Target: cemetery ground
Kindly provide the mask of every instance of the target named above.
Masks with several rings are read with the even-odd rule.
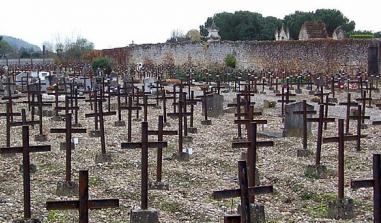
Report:
[[[163,181],[169,184],[169,190],[149,190],[149,206],[158,210],[160,222],[220,222],[225,212],[234,211],[240,202],[239,198],[221,200],[214,200],[211,195],[213,191],[227,189],[237,188],[237,162],[245,149],[234,149],[231,144],[234,137],[237,137],[237,127],[234,123],[234,112],[226,112],[218,118],[209,117],[212,121],[212,125],[201,125],[202,116],[201,105],[196,105],[194,125],[198,128],[197,134],[190,134],[194,141],[185,145],[194,151],[189,161],[183,162],[172,159],[172,154],[177,151],[177,136],[163,136],[168,142],[168,147],[163,149]],[[345,222],[340,220],[327,219],[327,202],[337,198],[337,143],[322,144],[322,163],[329,169],[329,176],[324,179],[317,179],[312,175],[305,174],[306,167],[314,163],[314,156],[297,158],[297,150],[302,148],[302,139],[294,137],[273,138],[274,147],[258,147],[258,166],[260,177],[260,185],[274,185],[274,194],[256,195],[257,201],[265,206],[267,222]],[[91,222],[129,222],[131,210],[140,205],[140,176],[141,154],[140,149],[132,150],[121,149],[120,142],[127,142],[127,127],[114,127],[117,116],[105,117],[106,150],[112,154],[113,161],[109,163],[96,164],[94,160],[96,154],[100,153],[100,138],[90,138],[88,134],[75,134],[79,142],[73,151],[72,158],[73,181],[78,182],[78,170],[89,169],[89,198],[120,198],[120,207],[89,211]],[[47,143],[34,142],[34,135],[38,134],[38,125],[31,131],[30,144],[51,144],[52,152],[31,154],[31,160],[37,167],[37,172],[32,174],[31,185],[32,215],[44,222],[76,222],[78,218],[78,210],[57,210],[47,211],[44,204],[48,200],[73,199],[77,197],[57,197],[56,192],[57,182],[65,178],[65,152],[60,149],[60,143],[65,141],[64,134],[49,134]],[[356,151],[356,142],[345,142],[345,196],[354,199],[355,218],[346,222],[370,222],[372,218],[372,189],[360,189],[355,191],[350,188],[350,179],[360,179],[371,178],[372,170],[372,153],[380,153],[379,142],[381,135],[379,127],[368,124],[368,128],[362,130],[368,137],[361,140],[361,151]],[[21,155],[7,157],[0,155],[0,222],[10,222],[14,219],[22,217],[23,204],[22,175],[19,171]],[[255,118],[268,120],[268,124],[263,127],[265,131],[280,132],[283,127],[282,119],[280,115],[280,102],[275,108],[263,109],[263,115]],[[85,118],[84,114],[91,113],[88,102],[80,101],[79,122],[88,132],[94,128],[93,119]],[[149,149],[149,179],[154,182],[156,175],[156,149]],[[256,102],[255,109],[262,109],[264,99],[277,101],[278,98],[268,91],[266,95],[256,94],[251,101]],[[149,108],[148,117],[149,129],[157,129],[157,119],[163,110]],[[64,127],[64,122],[56,122],[44,116],[44,133],[48,135],[50,128]],[[141,141],[140,121],[132,121],[132,142]],[[345,106],[330,107],[329,117],[345,118]],[[13,127],[11,146],[21,145],[21,127]],[[308,140],[308,149],[315,151],[317,126],[313,123],[312,134]],[[337,122],[328,124],[328,130],[323,132],[324,137],[337,136]],[[371,114],[371,120],[381,120],[381,111],[376,108],[367,109],[367,114]],[[304,94],[294,97],[298,101],[305,99],[318,110],[317,104],[309,102],[312,97],[304,89]],[[0,118],[0,142],[5,145],[5,120]],[[169,130],[177,130],[177,119],[168,118]],[[225,93],[224,107],[234,99],[235,93]],[[346,92],[336,95],[340,103],[346,101]],[[351,121],[351,133],[356,131],[356,121]],[[27,105],[15,104],[15,110],[19,111]],[[172,111],[172,106],[167,102],[167,112]],[[123,111],[123,119],[126,121],[127,111]],[[201,95],[200,89],[195,87],[196,94]],[[377,92],[372,98],[380,98]],[[154,136],[149,136],[153,141],[158,139]],[[360,94],[352,93],[354,99]],[[262,131],[262,125],[258,125],[258,130]]]

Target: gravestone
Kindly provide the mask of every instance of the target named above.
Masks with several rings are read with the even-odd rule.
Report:
[[[14,94],[16,93],[16,85],[11,78],[9,79],[6,78],[4,79],[3,80],[4,96],[9,96],[9,88],[12,96]]]
[[[209,94],[206,98],[207,102],[207,107],[208,111],[207,112],[208,116],[213,117],[218,117],[218,116],[223,114],[223,105],[224,97],[221,95],[214,93],[210,95]],[[202,111],[204,114],[204,108],[203,106]]]
[[[87,76],[82,76],[84,75],[80,76],[79,77],[77,80],[77,84],[81,85],[86,91],[88,89],[91,88],[91,84],[92,86],[91,82],[92,82],[90,78]]]
[[[16,85],[21,86],[21,85],[25,85],[26,83],[26,79],[28,76],[29,75],[25,72],[22,72],[16,75]]]
[[[118,85],[118,74],[115,73],[111,73],[109,76],[109,86],[112,92],[115,92],[117,87],[118,87],[119,83]]]
[[[148,77],[150,78],[146,78],[143,80],[144,88],[144,92],[147,93],[147,92],[150,93],[156,93],[156,91],[157,91],[155,87],[156,87],[156,83],[155,85],[156,80],[154,78]]]
[[[301,102],[294,102],[296,103],[292,103],[285,105],[285,119],[284,123],[283,136],[286,137],[302,137],[303,135],[303,120],[301,116],[297,114],[294,114],[294,111],[299,111],[303,110],[303,103]],[[307,123],[307,134],[310,135],[311,133],[311,123]],[[314,110],[314,106],[307,104],[307,111],[312,111]],[[312,118],[312,114],[308,114],[306,118]]]

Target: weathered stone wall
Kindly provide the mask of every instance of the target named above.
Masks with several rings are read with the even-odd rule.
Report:
[[[118,57],[124,57],[116,60],[128,63],[143,63],[149,61],[157,64],[164,63],[172,63],[179,65],[190,63],[201,66],[208,67],[215,65],[223,65],[226,54],[235,54],[238,68],[262,69],[271,69],[288,70],[293,69],[304,70],[308,70],[315,73],[331,73],[343,67],[350,68],[360,67],[367,70],[367,49],[371,40],[325,40],[291,41],[226,41],[207,43],[191,43],[169,44],[170,43],[135,45],[124,48],[124,52],[121,48],[116,49]],[[105,50],[108,55],[113,55],[112,49]]]
[[[31,63],[36,65],[37,64],[41,65],[44,64],[52,64],[54,63],[54,59],[52,58],[46,58],[45,60],[40,58],[29,59],[29,58],[22,58],[18,59],[0,59],[0,66],[5,65],[22,65],[31,64]]]

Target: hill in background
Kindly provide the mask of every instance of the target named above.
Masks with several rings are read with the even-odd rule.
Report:
[[[41,51],[41,48],[39,46],[29,43],[25,41],[24,40],[9,36],[3,36],[3,41],[7,42],[8,44],[14,48],[18,49],[18,50],[22,48],[27,49],[32,49],[32,51],[37,52]]]

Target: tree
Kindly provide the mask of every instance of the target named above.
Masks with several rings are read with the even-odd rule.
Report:
[[[331,9],[317,9],[314,14],[314,18],[315,20],[325,22],[327,31],[330,36],[334,33],[333,32],[337,27],[342,26],[344,30],[348,33],[353,31],[355,27],[355,25],[354,21],[349,21],[349,19],[344,16],[339,10]]]
[[[208,28],[212,25],[213,21],[219,29],[219,33],[222,40],[230,40],[234,41],[241,40],[273,40],[274,38],[275,31],[284,24],[286,29],[287,27],[290,32],[290,37],[293,39],[298,39],[299,32],[302,25],[307,21],[321,21],[325,23],[329,35],[332,35],[333,31],[339,26],[342,26],[346,32],[352,32],[355,28],[355,23],[344,16],[340,11],[331,9],[319,9],[314,12],[307,12],[297,11],[284,17],[283,20],[271,16],[265,17],[258,13],[246,11],[237,11],[233,13],[224,12],[215,14],[213,17],[208,17],[205,23],[199,27],[201,34],[204,38],[208,36]]]
[[[276,17],[269,16],[262,19],[264,20],[261,22],[262,26],[261,34],[259,39],[262,40],[274,40],[275,38],[275,31],[281,27],[283,23],[281,19],[276,18]]]
[[[311,12],[306,12],[296,11],[296,12],[285,16],[283,20],[286,27],[288,27],[290,34],[290,38],[294,39],[298,39],[300,29],[306,20],[307,21],[313,20],[313,13]]]
[[[190,39],[193,43],[196,42],[200,42],[201,40],[201,35],[199,31],[195,29],[191,29],[193,30],[189,30],[186,35],[186,38]]]
[[[225,12],[216,14],[212,17],[207,18],[207,20],[204,25],[200,26],[200,32],[202,36],[206,37],[208,34],[207,28],[208,28],[212,25],[213,21],[219,30],[219,34],[222,40],[230,40],[234,41],[241,40],[260,40],[264,38],[261,32],[262,32],[264,19],[261,14],[247,11],[238,11],[233,14]],[[275,28],[273,31],[275,32]]]
[[[113,64],[111,59],[107,57],[98,57],[93,59],[91,65],[94,72],[95,74],[99,68],[100,69],[106,74],[110,74],[112,70],[112,64]]]
[[[170,38],[167,41],[167,43],[176,43],[189,41],[189,40],[184,34],[181,30],[175,29],[173,30],[172,30]]]
[[[82,61],[86,56],[89,53],[94,49],[94,44],[88,40],[82,37],[77,37],[75,40],[67,38],[63,43],[60,38],[57,38],[55,45],[55,50],[57,54],[58,59],[57,57],[58,62],[65,62]]]
[[[78,39],[74,42],[68,42],[65,47],[65,53],[67,58],[71,60],[81,60],[83,55],[89,52],[94,49],[94,45],[86,39],[84,38],[76,38]]]
[[[15,51],[16,50],[5,41],[3,41],[3,37],[1,35],[0,38],[0,57],[10,54],[13,54]]]
[[[374,33],[374,37],[377,38],[381,38],[381,31]]]

